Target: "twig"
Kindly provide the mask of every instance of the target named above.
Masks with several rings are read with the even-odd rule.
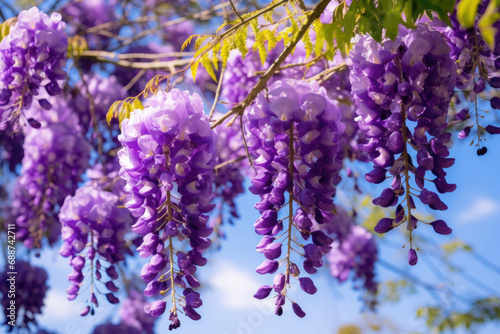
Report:
[[[243,118],[243,114],[235,115],[240,117],[240,124],[241,132],[245,150],[249,161],[250,166],[254,169],[255,172],[257,172],[253,164],[253,162],[250,153],[248,149],[248,146],[244,131]],[[233,120],[230,124],[232,124]]]
[[[194,55],[194,52],[172,52],[152,54],[148,53],[129,53],[121,54],[113,52],[92,50],[87,50],[82,52],[81,56],[88,56],[101,57],[114,58],[119,60],[126,59],[157,59],[169,57],[179,57],[190,56]]]
[[[285,69],[296,67],[305,66],[311,66],[317,63],[321,60],[323,59],[324,54],[321,54],[310,61],[308,62],[299,63],[289,64],[282,66],[278,69],[277,68],[277,72],[281,71]],[[265,71],[256,71],[255,73],[254,71],[254,76],[257,76],[265,73]]]
[[[115,60],[107,58],[103,56],[96,55],[96,54],[102,52],[100,51],[89,53],[88,51],[84,51],[80,56],[83,57],[93,58],[101,62],[114,64],[115,65],[128,68],[141,69],[163,69],[168,68],[171,72],[175,72],[175,67],[178,67],[186,65],[190,63],[192,59],[179,59],[167,61],[140,62],[131,61],[122,59],[120,60]]]
[[[228,165],[241,161],[247,157],[245,156],[240,156],[240,157],[229,160],[221,163],[215,166],[214,169],[216,171],[225,167]]]
[[[335,73],[343,71],[348,69],[347,64],[343,63],[327,69],[321,72],[316,75],[305,80],[310,81],[316,81],[320,84],[324,83],[326,81],[331,78],[331,76]]]
[[[231,7],[235,14],[239,17],[242,22],[244,21],[243,17],[238,13],[232,1],[233,0],[229,0]]]
[[[214,113],[216,108],[217,103],[218,103],[221,90],[222,86],[223,79],[226,67],[224,65],[221,70],[221,73],[219,77],[219,80],[215,94],[214,101],[212,105],[211,109],[209,113],[209,119],[212,119]]]
[[[228,118],[236,114],[242,115],[244,111],[254,100],[261,91],[265,88],[267,83],[272,76],[278,69],[308,30],[314,20],[320,17],[330,0],[322,0],[313,10],[306,23],[302,26],[294,40],[284,50],[280,55],[264,74],[260,77],[259,81],[250,92],[246,99],[234,107],[213,124],[212,129],[221,124]]]
[[[134,84],[142,78],[146,72],[146,70],[144,69],[140,70],[131,80],[124,88],[127,91],[132,88]]]

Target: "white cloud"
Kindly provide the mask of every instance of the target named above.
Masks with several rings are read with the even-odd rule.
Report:
[[[45,304],[42,317],[48,317],[52,321],[57,321],[70,319],[79,314],[83,307],[77,302],[70,302],[67,298],[67,296],[64,290],[53,289],[49,289],[46,296],[44,305]]]
[[[244,310],[252,309],[254,306],[253,302],[254,300],[253,296],[261,284],[253,277],[252,273],[238,267],[231,262],[223,260],[216,261],[211,269],[212,273],[209,279],[209,285],[215,290],[214,292],[223,306],[233,310],[235,309]]]
[[[458,215],[458,222],[462,224],[473,223],[478,223],[482,220],[500,211],[500,207],[499,203],[489,198],[478,198],[468,206],[462,213]]]

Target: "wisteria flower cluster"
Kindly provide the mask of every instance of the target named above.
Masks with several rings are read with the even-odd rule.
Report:
[[[487,88],[487,84],[492,88],[500,88],[500,35],[497,33],[494,37],[494,45],[492,49],[482,37],[478,25],[479,20],[484,13],[490,0],[479,1],[478,10],[473,27],[468,29],[463,28],[458,22],[456,9],[450,17],[451,27],[445,23],[435,19],[431,23],[434,29],[441,32],[446,39],[451,49],[450,56],[458,65],[457,78],[456,87],[462,92],[468,94],[468,99],[474,103],[474,114],[471,116],[467,107],[455,117],[457,121],[464,121],[471,117],[474,117],[474,123],[470,125],[465,126],[462,131],[458,133],[458,139],[464,139],[469,136],[472,128],[476,128],[477,144],[477,154],[480,156],[485,154],[488,149],[480,144],[484,138],[484,131],[493,134],[500,134],[500,128],[490,124],[485,127],[480,125],[482,117],[478,105],[478,97],[483,98],[480,94],[485,92]],[[500,109],[500,97],[494,96],[489,99],[489,103],[492,109]],[[500,20],[493,24],[493,29],[500,30]]]
[[[28,127],[24,128],[25,138],[23,146],[24,154],[20,176],[16,180],[17,185],[14,190],[12,212],[17,224],[17,238],[29,248],[41,248],[43,237],[47,234],[48,240],[51,245],[57,240],[60,233],[60,225],[57,216],[57,208],[61,206],[66,197],[73,194],[81,181],[81,176],[89,164],[91,146],[81,133],[77,118],[64,100],[47,97],[53,106],[50,112],[34,105],[27,111],[27,115],[32,115],[41,121],[39,129]]]
[[[131,223],[131,218],[127,210],[118,207],[118,196],[106,191],[90,186],[78,188],[74,196],[68,196],[65,200],[59,215],[62,226],[61,231],[63,244],[59,253],[65,257],[69,257],[73,270],[68,277],[71,286],[67,289],[68,299],[72,300],[76,298],[85,277],[84,269],[90,268],[90,292],[89,304],[83,311],[81,315],[94,314],[94,308],[99,306],[94,292],[96,283],[94,277],[98,281],[102,281],[102,272],[106,273],[110,280],[102,283],[109,292],[105,296],[112,305],[119,302],[114,294],[119,290],[113,281],[117,279],[118,275],[115,264],[124,260],[125,250],[125,240],[124,236]]]
[[[143,294],[151,297],[159,295],[163,297],[145,307],[145,312],[156,318],[164,313],[166,308],[166,300],[170,299],[172,304],[169,314],[170,330],[179,327],[178,308],[182,306],[184,313],[195,321],[202,317],[194,310],[202,305],[199,293],[194,291],[200,284],[194,276],[197,268],[206,264],[206,260],[200,252],[209,247],[212,228],[207,226],[208,214],[212,209],[214,170],[217,160],[216,137],[209,124],[208,118],[203,112],[203,104],[199,95],[174,89],[167,93],[160,91],[147,102],[149,106],[143,110],[135,110],[129,119],[123,121],[119,139],[123,146],[118,154],[121,167],[120,174],[127,182],[125,189],[133,196],[125,205],[137,219],[131,230],[144,236],[143,242],[138,249],[140,257],[150,258],[150,262],[144,266],[141,275],[142,279],[148,284]],[[177,250],[175,241],[189,241],[189,251]],[[182,295],[178,291],[178,286],[183,289]]]
[[[224,223],[227,210],[229,214],[228,222],[233,225],[233,218],[239,218],[239,214],[236,206],[235,199],[244,192],[243,182],[246,176],[249,172],[249,167],[246,152],[244,147],[240,122],[239,120],[227,127],[227,122],[216,128],[214,130],[218,137],[217,148],[218,165],[215,171],[215,196],[214,201],[216,205],[215,209],[217,213],[211,217],[209,224],[214,230],[214,234],[219,238],[224,238],[225,234],[221,226]],[[222,115],[217,113],[214,116],[215,120]]]
[[[36,267],[25,261],[17,260],[15,266],[15,274],[9,273],[13,271],[10,266],[6,266],[4,271],[0,274],[0,278],[3,282],[0,286],[1,297],[0,302],[4,311],[6,324],[12,321],[22,328],[28,328],[32,324],[36,324],[35,316],[42,313],[42,308],[44,305],[44,300],[48,289],[47,282],[48,276],[46,270],[40,267]],[[22,319],[20,325],[15,321]]]
[[[278,57],[284,48],[283,42],[279,42],[277,46],[268,54],[263,65],[258,50],[250,50],[243,60],[241,54],[235,51],[231,51],[228,61],[227,68],[224,74],[221,93],[221,99],[230,104],[231,106],[244,100],[248,93],[255,85],[259,80],[259,76],[257,72],[266,70]],[[304,43],[299,43],[293,53],[288,57],[283,65],[285,68],[277,72],[269,82],[269,84],[277,80],[286,78],[299,80],[305,77],[309,77],[320,72],[323,67],[325,62],[317,63],[310,67],[303,64],[311,59],[306,59],[306,53]],[[249,50],[251,48],[250,43],[248,43]]]
[[[38,96],[42,86],[48,94],[52,96],[61,93],[61,88],[58,81],[67,78],[64,68],[66,61],[66,53],[68,44],[67,37],[64,31],[65,24],[61,19],[61,15],[53,12],[50,17],[46,14],[40,11],[36,6],[20,13],[17,18],[17,22],[11,27],[8,35],[1,40],[0,45],[0,130],[5,130],[9,132],[18,132],[21,126],[27,121],[33,126],[39,126],[38,121],[24,118],[23,112],[31,106],[32,100]],[[43,109],[51,109],[51,104],[47,99],[41,98],[37,101]]]
[[[361,281],[363,289],[366,292],[365,301],[372,310],[375,306],[376,302],[376,294],[378,290],[378,286],[375,280],[375,264],[378,258],[378,251],[375,239],[371,233],[363,227],[354,224],[353,217],[341,207],[337,205],[335,221],[322,227],[325,232],[335,240],[332,244],[332,249],[326,256],[329,266],[331,276],[337,278],[339,282],[344,282],[352,275],[354,282]]]
[[[456,189],[456,185],[447,183],[444,169],[453,165],[454,159],[448,158],[449,152],[446,144],[450,142],[451,133],[446,132],[448,107],[456,80],[456,65],[450,58],[450,48],[440,33],[420,23],[415,30],[402,30],[395,41],[387,40],[381,45],[370,37],[362,37],[351,52],[349,61],[352,89],[359,117],[358,126],[365,134],[367,141],[358,147],[368,153],[375,168],[365,176],[366,180],[372,183],[381,183],[385,181],[387,171],[392,177],[391,187],[384,189],[380,197],[373,200],[374,204],[384,207],[396,206],[395,218],[382,218],[375,229],[378,233],[384,233],[406,221],[410,232],[410,243],[409,262],[412,266],[418,261],[413,245],[411,233],[417,226],[418,219],[410,212],[415,208],[414,197],[418,197],[422,203],[434,210],[446,210],[447,206],[441,200],[438,195],[425,187],[425,177],[428,170],[437,177],[432,182],[439,193],[451,192]],[[448,234],[452,231],[443,220],[438,220],[431,223],[437,233]],[[413,149],[416,154],[416,167],[410,153]],[[410,181],[412,174],[417,188]]]
[[[291,252],[296,252],[304,257],[303,268],[309,274],[314,274],[323,264],[322,256],[330,251],[332,240],[319,230],[312,230],[313,223],[323,224],[334,220],[333,210],[334,206],[332,198],[335,194],[335,186],[338,182],[338,173],[342,166],[339,153],[340,147],[340,137],[345,127],[340,121],[342,117],[338,108],[328,97],[325,90],[315,82],[310,82],[284,79],[276,82],[270,86],[267,95],[260,94],[255,104],[249,108],[246,129],[248,149],[252,157],[257,175],[252,181],[251,192],[260,196],[261,201],[255,205],[261,216],[254,225],[256,233],[264,236],[257,247],[257,251],[263,253],[266,259],[257,269],[258,274],[275,273],[283,263],[285,272],[276,274],[273,281],[274,286],[262,286],[254,296],[259,299],[266,298],[273,289],[276,293],[276,314],[281,315],[283,306],[287,298],[291,300],[287,290],[291,283],[291,277],[299,280],[301,288],[307,293],[314,294],[317,290],[312,280],[308,277],[300,277],[300,269],[291,259]],[[308,240],[311,236],[312,242],[303,246],[293,238],[292,234],[294,230],[300,233],[303,240]],[[292,301],[292,307],[297,316],[302,317],[306,315],[297,303]],[[279,218],[280,209],[286,209],[285,217]],[[281,259],[283,243],[286,255]]]
[[[120,317],[122,323],[126,324],[136,329],[141,333],[152,334],[154,333],[154,326],[156,318],[152,317],[144,312],[144,308],[147,304],[147,301],[144,296],[141,292],[135,289],[131,289],[128,294],[128,298],[122,301],[121,306],[119,313]]]

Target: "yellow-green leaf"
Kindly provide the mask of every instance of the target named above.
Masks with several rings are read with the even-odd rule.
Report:
[[[457,6],[457,18],[461,25],[466,28],[472,28],[474,25],[477,12],[478,6],[482,0],[461,0]]]
[[[115,101],[110,107],[106,116],[106,121],[107,119],[108,124],[110,124],[111,120],[116,117],[118,116],[117,110],[118,106],[123,102],[121,101]]]
[[[144,107],[143,106],[142,102],[137,98],[133,101],[132,106],[134,110],[138,109],[143,110]]]
[[[182,45],[181,50],[182,51],[190,44],[192,40],[195,36],[200,36],[196,34],[191,36],[190,36],[186,39]]]
[[[309,58],[314,48],[309,35],[309,31],[304,34],[302,41],[303,40],[306,53],[306,60]]]
[[[494,47],[495,37],[498,30],[492,25],[500,20],[500,14],[498,11],[498,7],[500,7],[500,0],[491,0],[487,7],[485,12],[478,22],[478,28],[480,29],[482,37],[485,41],[490,47],[492,50]]]
[[[197,60],[194,64],[190,65],[192,66],[190,67],[193,80],[193,82],[196,82],[196,77],[197,71],[200,61],[199,59],[198,62]]]
[[[222,59],[223,68],[224,67],[226,67],[230,52],[230,43],[226,41],[227,42],[222,42],[221,51],[220,55]]]
[[[209,56],[205,54],[206,55],[202,56],[201,61],[202,65],[203,65],[207,72],[213,80],[217,82],[217,79]]]

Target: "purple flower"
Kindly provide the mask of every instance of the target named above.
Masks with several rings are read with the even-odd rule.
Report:
[[[129,119],[125,119],[121,125],[121,133],[118,138],[123,147],[118,153],[119,161],[121,166],[120,175],[126,182],[125,190],[130,193],[130,199],[125,205],[138,220],[131,228],[145,237],[139,249],[143,257],[151,257],[150,262],[143,267],[142,278],[149,283],[144,293],[150,296],[172,292],[180,286],[185,290],[201,285],[194,276],[197,266],[206,265],[206,259],[199,253],[208,248],[211,242],[209,237],[213,230],[208,224],[208,213],[215,207],[212,203],[214,178],[213,170],[217,162],[217,137],[210,127],[207,116],[203,112],[203,104],[200,96],[174,89],[167,93],[162,90],[145,102],[146,108],[134,111]],[[189,244],[190,250],[184,251],[174,249],[174,238]],[[177,326],[177,307],[170,310],[171,327]],[[193,320],[200,316],[189,308],[184,309]],[[176,264],[168,260],[175,251],[177,258]],[[175,285],[168,284],[173,278]],[[157,311],[151,312],[159,315]]]
[[[305,313],[297,303],[293,302],[292,304],[292,308],[294,312],[297,316],[301,318],[305,317],[306,314]]]
[[[410,248],[408,255],[408,261],[411,266],[417,265],[418,259],[416,252],[413,248]]]
[[[149,314],[153,317],[157,317],[161,315],[165,312],[166,308],[166,302],[162,300],[157,300],[152,303],[144,308],[144,311],[148,314]]]
[[[378,233],[385,233],[392,229],[394,220],[389,218],[381,218],[375,227],[374,230]]]
[[[500,127],[493,126],[491,125],[487,125],[485,129],[488,133],[493,134],[500,134]],[[498,109],[500,109],[499,107]]]
[[[121,322],[135,328],[142,333],[153,334],[154,332],[154,325],[156,318],[152,317],[148,315],[144,312],[144,307],[147,302],[142,293],[136,290],[132,290],[128,293],[128,297],[121,302],[120,307],[119,314]]]
[[[266,259],[257,267],[256,272],[260,274],[275,273],[278,268],[278,262],[276,261]]]
[[[40,87],[45,87],[46,92],[50,95],[55,95],[61,91],[56,81],[67,78],[64,69],[66,61],[66,53],[68,44],[67,37],[64,31],[65,24],[61,19],[61,15],[53,12],[50,17],[34,6],[30,9],[22,11],[18,15],[16,23],[10,29],[9,34],[0,41],[0,66],[2,70],[0,74],[0,130],[12,131],[17,132],[23,124],[19,124],[26,117],[22,114],[31,106],[32,99],[38,96]],[[42,99],[40,103],[43,107],[50,108],[50,103]]]
[[[307,293],[310,294],[314,294],[317,292],[317,288],[315,286],[313,282],[310,278],[306,277],[301,277],[300,279],[299,277],[300,285],[301,289]]]
[[[269,286],[265,285],[261,287],[260,287],[256,293],[254,294],[254,298],[259,299],[263,299],[269,296],[273,288]]]
[[[441,33],[424,24],[418,24],[415,30],[401,29],[395,40],[385,40],[380,44],[371,37],[362,37],[351,51],[347,63],[350,68],[350,78],[353,98],[357,108],[359,129],[364,133],[366,140],[358,145],[359,149],[368,153],[370,161],[374,164],[374,169],[365,175],[366,180],[372,183],[383,183],[388,170],[392,179],[391,188],[385,188],[379,197],[374,199],[372,203],[383,207],[396,206],[396,223],[400,223],[406,216],[409,225],[410,239],[417,222],[410,211],[415,208],[407,183],[401,181],[411,179],[414,173],[418,188],[423,188],[419,197],[424,204],[435,210],[444,210],[448,207],[433,193],[424,188],[424,178],[428,170],[436,176],[434,183],[438,192],[454,191],[455,187],[446,183],[444,169],[453,165],[453,159],[447,159],[449,152],[446,145],[451,139],[451,134],[446,132],[448,109],[457,79],[457,65],[450,57],[450,47]],[[393,228],[393,220],[383,219],[377,224],[376,231],[383,234]],[[484,81],[479,81],[475,90],[483,90]],[[412,150],[416,160],[416,165],[412,160]],[[465,137],[470,129],[459,135]],[[402,205],[408,212],[398,209]]]
[[[59,253],[64,256],[72,258],[70,263],[74,271],[68,276],[68,280],[74,284],[82,282],[84,265],[88,261],[92,269],[89,274],[95,276],[97,280],[101,280],[101,261],[105,261],[110,264],[105,270],[111,281],[106,282],[105,286],[112,292],[106,294],[106,298],[110,303],[114,304],[119,302],[113,293],[119,290],[113,282],[119,277],[114,264],[123,261],[126,249],[125,232],[131,224],[131,217],[127,214],[125,209],[118,207],[119,199],[116,195],[93,186],[89,185],[78,188],[74,196],[68,196],[61,208],[59,216],[61,223],[63,244]],[[74,292],[70,290],[68,294],[73,297]],[[90,246],[84,253],[86,245]],[[95,254],[99,255],[99,259],[96,258]],[[93,295],[96,305],[97,301]]]
[[[341,137],[346,127],[341,121],[342,114],[340,109],[323,88],[314,81],[310,82],[284,79],[274,82],[265,96],[262,92],[248,111],[245,136],[257,175],[252,181],[251,192],[260,196],[260,202],[255,206],[261,214],[254,226],[257,234],[264,236],[256,249],[268,258],[256,269],[259,274],[273,273],[278,270],[278,258],[282,256],[281,247],[282,243],[288,249],[292,247],[289,233],[281,243],[273,242],[275,237],[283,230],[291,232],[294,228],[307,240],[311,234],[313,241],[304,247],[304,270],[310,274],[323,265],[322,256],[329,252],[333,240],[320,231],[312,231],[313,224],[328,224],[335,220],[332,212],[335,208],[332,198],[335,194],[335,187],[340,180],[339,174],[342,164]],[[285,258],[279,261],[286,264],[285,272],[275,276],[274,289],[277,293],[277,300],[285,302],[286,298],[285,281],[288,285],[289,273],[296,277],[300,275],[298,268],[290,259],[292,253],[288,251]],[[278,212],[283,209],[290,215],[286,219],[278,220]],[[276,312],[282,314],[281,302]],[[285,204],[287,196],[290,202]]]
[[[0,275],[0,279],[6,283],[0,284],[0,291],[1,297],[0,302],[2,305],[6,319],[14,320],[9,317],[10,314],[29,314],[30,316],[17,317],[14,322],[16,326],[28,328],[30,324],[36,325],[36,315],[41,314],[44,304],[44,300],[48,289],[47,282],[48,277],[47,273],[43,268],[31,266],[29,263],[18,259],[15,264],[15,289],[14,293],[10,287],[12,283],[11,276],[12,268],[6,266],[4,271]],[[14,311],[9,310],[8,307],[12,308],[13,304]]]
[[[272,243],[265,247],[264,254],[267,259],[273,260],[281,256],[281,250],[282,244],[278,243]]]
[[[432,227],[434,228],[435,232],[444,235],[448,235],[452,233],[452,229],[448,227],[448,225],[442,220],[438,220],[431,222]]]

